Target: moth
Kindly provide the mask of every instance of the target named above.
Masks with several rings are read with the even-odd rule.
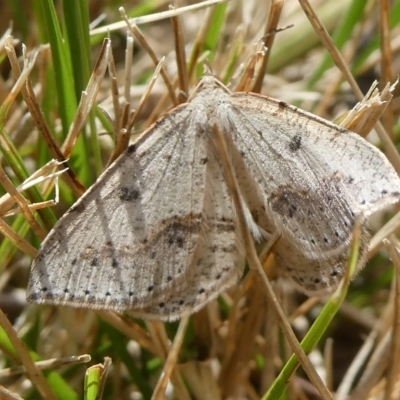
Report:
[[[213,76],[204,76],[187,103],[179,106],[161,118],[145,132],[100,176],[96,182],[57,223],[44,241],[32,266],[27,292],[28,300],[37,303],[141,313],[149,318],[164,320],[178,319],[187,306],[195,312],[238,281],[242,276],[245,264],[245,253],[241,233],[237,224],[235,207],[229,192],[221,163],[221,153],[215,143],[213,124],[222,132],[246,216],[246,224],[256,242],[262,243],[275,231],[281,235],[273,248],[277,264],[301,290],[311,296],[328,294],[335,290],[344,274],[355,220],[359,217],[363,221],[359,268],[364,265],[368,234],[365,221],[373,212],[400,200],[400,180],[392,166],[381,152],[358,135],[281,101],[251,93],[232,93]]]

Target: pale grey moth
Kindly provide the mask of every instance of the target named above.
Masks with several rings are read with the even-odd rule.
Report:
[[[245,255],[240,233],[235,217],[235,209],[224,178],[219,152],[213,137],[213,124],[217,124],[224,137],[247,216],[247,224],[256,242],[264,242],[269,234],[277,231],[282,235],[273,248],[278,264],[301,290],[310,295],[321,295],[333,292],[343,276],[354,224],[357,217],[363,220],[379,209],[400,199],[400,181],[393,168],[382,153],[361,137],[313,115],[274,99],[250,93],[232,93],[214,77],[206,76],[201,81],[188,102],[176,108],[156,122],[105,171],[96,182],[58,222],[43,243],[33,264],[27,291],[27,300],[39,303],[133,312],[138,311],[150,318],[168,320],[178,319],[186,307],[198,310],[241,278],[245,264]],[[365,263],[366,239],[363,239],[359,268]],[[367,237],[366,230],[363,226],[363,236]]]

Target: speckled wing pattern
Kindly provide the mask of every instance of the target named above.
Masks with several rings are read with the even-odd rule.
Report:
[[[349,247],[356,217],[365,222],[369,215],[389,204],[400,201],[400,181],[395,171],[382,153],[361,137],[318,117],[277,100],[254,94],[235,93],[231,95],[229,105],[221,109],[218,119],[224,123],[222,130],[231,133],[232,146],[241,154],[245,165],[261,191],[267,214],[272,221],[273,229],[281,233],[281,237],[273,248],[277,262],[302,291],[310,295],[325,295],[334,291],[345,273]],[[362,224],[361,244],[358,268],[364,266],[368,242],[367,227]]]
[[[235,212],[223,174],[218,150],[214,143],[212,125],[217,124],[224,135],[246,213],[249,228],[256,241],[263,241],[266,234],[278,231],[281,235],[273,250],[278,263],[302,290],[309,294],[327,294],[335,289],[343,275],[355,217],[366,217],[386,205],[398,201],[400,197],[400,180],[384,155],[362,138],[324,120],[273,99],[248,93],[232,93],[213,77],[207,76],[202,79],[190,101],[163,117],[117,159],[88,191],[59,221],[43,243],[33,264],[28,289],[28,299],[34,302],[123,311],[136,311],[150,318],[169,320],[179,318],[186,306],[195,311],[239,280],[243,271],[245,255],[235,218]],[[361,251],[360,267],[364,263],[365,239]]]
[[[33,264],[28,290],[28,299],[40,303],[107,309],[119,311],[134,310],[153,318],[166,319],[177,319],[187,306],[195,311],[240,279],[244,266],[244,256],[234,222],[232,204],[210,135],[207,107],[195,100],[191,103],[182,106],[162,119],[118,159],[58,222],[43,243]]]

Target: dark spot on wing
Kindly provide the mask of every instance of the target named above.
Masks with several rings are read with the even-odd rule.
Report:
[[[129,146],[126,151],[127,154],[131,154],[135,152],[137,148],[138,147],[134,144],[133,144]]]
[[[218,246],[214,244],[215,245],[212,245],[208,248],[210,252],[211,251],[213,253],[215,253],[219,247]]]
[[[289,147],[292,152],[294,152],[300,149],[301,147],[301,141],[302,139],[300,134],[295,134],[297,135],[293,136],[289,144]]]
[[[85,206],[84,202],[74,204],[70,209],[69,212],[74,212],[81,213],[85,210],[86,206]]]
[[[281,108],[286,108],[287,107],[287,103],[286,103],[283,101],[279,101],[278,106]]]
[[[98,265],[98,261],[99,261],[97,257],[94,257],[91,262],[90,265],[92,266],[96,266]]]
[[[124,186],[118,189],[118,196],[121,200],[129,202],[135,201],[139,199],[140,197],[140,192],[137,188]]]
[[[154,288],[154,286],[152,285],[147,288],[148,292],[151,292]]]
[[[208,162],[208,158],[207,157],[203,157],[204,158],[201,158],[200,162],[202,163],[200,164],[204,164],[203,165],[207,163]]]
[[[235,252],[237,249],[235,245],[233,243],[232,245],[226,246],[221,247],[221,250],[226,253],[230,254],[235,253]]]
[[[113,257],[112,263],[112,267],[115,268],[119,266],[119,264],[118,260],[117,260],[114,258]]]
[[[184,244],[184,239],[180,236],[169,235],[168,240],[168,244],[172,246],[172,245],[176,244],[179,248],[182,248]]]
[[[292,219],[298,209],[297,203],[301,203],[301,196],[306,197],[308,192],[300,193],[287,187],[281,187],[277,193],[273,193],[270,198],[272,209],[276,212],[283,216],[288,216]]]
[[[172,218],[168,220],[162,221],[166,225],[162,234],[166,236],[166,242],[171,246],[175,245],[179,248],[183,248],[185,246],[186,242],[185,238],[189,236],[194,233],[198,232],[200,228],[200,218],[197,216],[189,215],[185,218]]]

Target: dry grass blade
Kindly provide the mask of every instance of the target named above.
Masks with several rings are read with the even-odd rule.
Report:
[[[148,100],[151,94],[151,92],[155,84],[157,79],[161,72],[165,60],[166,59],[162,58],[159,63],[156,67],[154,71],[153,75],[150,80],[145,91],[142,96],[139,102],[137,109],[133,115],[132,118],[129,119],[128,123],[127,132],[131,132],[137,120],[141,114],[141,112],[147,103]]]
[[[168,355],[164,365],[163,371],[157,384],[155,388],[152,396],[152,400],[161,400],[165,398],[165,393],[167,386],[169,380],[173,372],[176,367],[178,356],[180,350],[182,345],[189,320],[190,314],[189,310],[187,310],[180,322],[178,330],[176,334],[173,342],[168,352]]]
[[[283,0],[275,0],[271,1],[268,15],[268,21],[266,25],[266,28],[263,39],[264,47],[266,48],[265,55],[263,58],[262,65],[257,74],[255,80],[252,90],[257,93],[261,92],[263,82],[271,50],[274,40],[280,17],[284,3]]]
[[[324,384],[312,365],[301,347],[276,298],[274,292],[270,283],[264,272],[254,246],[254,243],[246,223],[245,211],[240,196],[238,187],[235,176],[233,174],[233,167],[230,161],[223,134],[219,129],[217,125],[214,125],[214,129],[215,139],[221,160],[221,162],[225,177],[237,214],[238,222],[241,232],[247,259],[251,268],[258,272],[265,285],[267,298],[270,305],[276,314],[284,334],[294,352],[298,358],[300,363],[319,392],[324,399],[333,399],[332,395]]]
[[[20,87],[21,92],[31,115],[34,120],[37,127],[43,136],[53,157],[61,162],[65,162],[66,160],[62,152],[59,148],[41,111],[39,104],[29,79],[27,79],[26,85]],[[8,37],[6,46],[7,54],[15,77],[23,77],[27,70],[26,67],[21,71],[18,63],[18,59],[13,46],[13,39]],[[68,170],[66,176],[68,182],[77,195],[81,195],[84,191],[84,189],[70,168]],[[25,66],[28,60],[25,56],[24,60]]]
[[[196,399],[201,400],[213,399],[214,400],[222,400],[222,395],[215,379],[215,375],[210,361],[206,361],[202,362],[198,361],[190,361],[183,364],[178,365],[180,372],[190,388],[191,392]]]
[[[369,257],[370,257],[377,253],[377,252],[382,245],[382,240],[388,237],[395,232],[399,230],[400,224],[400,211],[394,216],[393,216],[391,220],[386,223],[374,236],[371,240],[369,248]]]
[[[324,365],[327,377],[325,379],[327,388],[331,391],[333,391],[333,343],[332,339],[328,339],[325,345],[324,352]]]
[[[0,230],[1,234],[7,238],[17,247],[30,257],[33,258],[36,256],[37,251],[35,247],[34,247],[27,241],[20,236],[1,218],[0,219]]]
[[[24,191],[34,186],[38,185],[47,181],[57,179],[57,177],[67,171],[67,169],[61,170],[54,172],[54,170],[63,165],[56,160],[52,160],[30,176],[26,181],[16,187],[15,190],[19,193]],[[19,208],[10,209],[17,202],[10,193],[14,191],[13,187],[9,189],[11,190],[0,198],[0,215],[4,217],[15,215],[21,212]],[[58,200],[58,195],[57,184],[56,186],[56,193],[55,200],[50,200],[38,203],[30,204],[26,204],[29,210],[33,211],[48,207],[57,204]],[[11,182],[2,185],[6,188]],[[3,174],[4,172],[0,167]]]
[[[23,398],[16,394],[15,394],[8,390],[4,387],[0,385],[0,395],[3,400],[23,400]]]
[[[340,385],[337,390],[336,395],[336,400],[343,400],[348,399],[352,387],[358,376],[362,370],[367,360],[370,356],[376,343],[377,338],[380,330],[377,326],[376,329],[371,332],[368,337],[364,342],[363,346],[360,350],[350,366],[346,372],[346,374],[342,380]]]
[[[203,48],[206,36],[211,27],[212,20],[213,14],[213,8],[207,9],[202,23],[197,32],[196,36],[194,40],[191,54],[190,59],[188,63],[188,79],[192,81],[195,68],[200,58],[201,52]]]
[[[160,60],[155,53],[148,42],[143,34],[136,25],[131,23],[126,15],[125,11],[121,6],[120,11],[122,17],[126,23],[132,34],[146,51],[149,55],[154,63],[155,66],[160,65]],[[169,95],[173,104],[176,105],[178,104],[175,94],[173,86],[164,67],[161,67],[160,73],[167,87]]]
[[[398,354],[400,354],[400,256],[398,248],[395,247],[394,243],[398,242],[396,238],[392,238],[393,242],[386,239],[384,241],[385,246],[394,264],[396,272],[394,286],[394,300],[392,330],[392,339],[388,371],[387,374],[387,379],[385,391],[385,400],[391,400],[396,392],[398,393],[396,387],[399,383],[400,361]]]
[[[70,128],[66,139],[62,147],[62,152],[66,158],[70,157],[74,146],[80,131],[85,123],[89,113],[92,108],[95,101],[105,74],[108,65],[111,46],[111,41],[107,37],[104,41],[96,66],[95,66],[89,82],[86,89],[82,94],[75,118]]]
[[[391,332],[387,332],[381,340],[367,365],[367,366],[360,379],[353,391],[351,396],[352,400],[360,400],[367,399],[369,394],[382,376],[389,363],[390,351],[391,350],[390,346],[392,341]]]
[[[86,363],[90,362],[91,358],[89,355],[82,355],[78,356],[71,356],[69,357],[52,359],[34,362],[36,367],[42,370],[53,368],[58,368],[63,367],[67,365],[72,365]],[[20,374],[26,373],[26,368],[23,366],[16,366],[0,370],[0,377],[2,378]]]
[[[187,101],[189,90],[189,81],[187,67],[186,56],[184,44],[184,40],[182,31],[182,27],[178,16],[172,17],[172,23],[174,31],[175,45],[175,50],[177,61],[178,72],[179,86],[180,91],[178,96],[179,104]]]
[[[361,102],[357,103],[355,107],[347,113],[344,119],[340,121],[340,125],[364,137],[365,137],[370,133],[377,122],[386,109],[393,97],[393,92],[398,84],[398,80],[392,85],[389,83],[385,86],[381,94],[376,88],[378,83],[375,81]]]
[[[363,95],[359,87],[351,73],[344,59],[332,41],[328,33],[315,13],[308,0],[300,0],[300,3],[314,28],[319,35],[320,38],[331,55],[333,60],[340,70],[359,100],[362,101]],[[384,147],[388,158],[395,168],[398,174],[400,171],[400,157],[393,143],[381,124],[378,121],[376,128],[377,131]]]
[[[382,55],[381,60],[381,72],[382,76],[381,87],[383,88],[386,84],[391,82],[394,77],[392,69],[392,56],[390,42],[390,23],[389,19],[390,13],[390,5],[388,0],[380,0],[380,5],[379,9],[380,13],[380,28],[381,50]],[[393,115],[392,106],[390,103],[383,114],[383,125],[389,136],[393,138],[394,133],[393,130],[393,124],[394,120]]]
[[[229,1],[230,0],[207,0],[199,3],[184,7],[151,15],[145,17],[141,17],[130,19],[130,23],[135,25],[144,24],[151,22],[169,18],[173,17],[192,11],[213,6],[217,4]],[[98,34],[111,32],[111,31],[120,29],[125,27],[125,25],[122,21],[103,27],[91,30],[91,35],[96,35]]]
[[[188,315],[185,321],[181,322],[180,327],[178,331],[180,336],[176,338],[176,341],[174,347],[174,351],[170,353],[171,350],[168,338],[163,324],[158,322],[146,322],[151,337],[158,350],[158,352],[164,361],[166,377],[170,379],[175,388],[176,392],[178,398],[184,400],[190,400],[190,395],[178,370],[175,369],[176,357],[178,356],[178,352],[182,344],[183,337],[182,334],[186,330]],[[159,400],[165,391],[166,379],[160,377],[158,389],[153,392],[153,396],[158,396],[155,400]]]
[[[24,215],[26,219],[37,236],[43,240],[46,237],[47,233],[37,222],[26,200],[15,187],[5,173],[1,165],[0,166],[0,183],[9,194],[15,201],[18,205],[21,211]]]
[[[31,380],[35,385],[40,394],[47,400],[57,400],[53,392],[49,386],[42,372],[35,364],[32,360],[27,348],[23,342],[18,336],[14,330],[14,329],[2,310],[0,310],[0,325],[4,330],[7,333],[8,337],[13,345],[16,353],[21,361],[24,365],[26,369],[27,373]]]
[[[131,97],[130,93],[131,81],[131,75],[134,39],[129,32],[127,35],[127,44],[125,54],[125,68],[124,91],[124,96],[122,105],[119,104],[119,93],[114,62],[111,53],[110,56],[109,68],[112,79],[112,96],[114,112],[114,124],[115,146],[108,162],[107,167],[126,149],[129,143],[130,135],[130,130],[128,126],[131,120]],[[135,113],[137,116],[138,112]]]
[[[152,342],[149,337],[148,333],[142,328],[133,322],[125,319],[113,312],[105,311],[97,311],[97,314],[128,337],[140,344],[140,346],[157,355],[162,355]]]
[[[263,316],[257,310],[265,309],[266,303],[263,287],[257,279],[256,273],[252,272],[243,286],[244,291],[241,297],[247,299],[246,307],[247,311],[243,315],[236,302],[231,314],[229,335],[226,339],[225,348],[225,358],[221,368],[219,379],[219,386],[223,389],[222,394],[222,398],[228,398],[234,396],[239,392],[244,382],[242,375],[242,366],[250,364],[254,354],[254,345],[257,341],[257,336],[261,328],[263,320]]]
[[[252,87],[255,83],[254,77],[259,76],[259,70],[263,68],[264,62],[267,55],[267,49],[265,48],[262,50],[258,51],[253,55],[251,55],[244,68],[240,80],[235,87],[235,91],[239,92],[246,91],[253,91]],[[259,68],[256,68],[258,64]]]

